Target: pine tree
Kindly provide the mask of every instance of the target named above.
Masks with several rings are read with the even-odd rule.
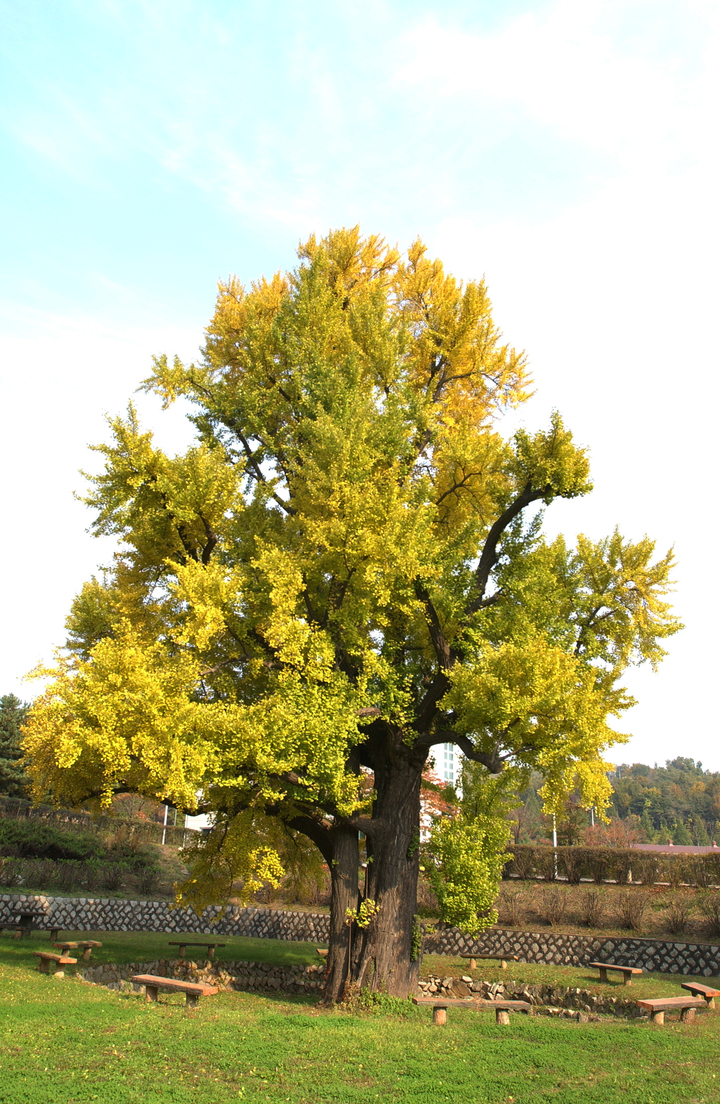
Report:
[[[10,694],[0,698],[0,794],[12,797],[24,797],[29,781],[20,763],[23,753],[20,728],[26,716],[29,706],[21,701],[14,695]]]

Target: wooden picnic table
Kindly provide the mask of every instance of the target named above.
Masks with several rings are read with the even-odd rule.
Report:
[[[37,930],[41,925],[34,925],[33,921],[38,920],[47,920],[47,915],[43,912],[35,910],[18,910],[13,913],[14,921],[12,924],[6,924],[2,927],[11,930],[15,929],[15,934],[14,938],[18,939],[29,937],[33,930]]]
[[[204,947],[206,948],[209,959],[214,959],[215,948],[224,948],[227,944],[223,942],[171,941],[169,941],[169,946],[179,946],[179,958],[185,959],[185,951],[188,946],[193,947]]]

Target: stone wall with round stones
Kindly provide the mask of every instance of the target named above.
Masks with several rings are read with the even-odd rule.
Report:
[[[228,906],[223,916],[219,907],[209,907],[198,917],[192,909],[171,909],[166,902],[110,899],[65,898],[36,895],[2,894],[0,898],[0,925],[9,926],[19,911],[41,913],[47,917],[47,921],[35,920],[35,928],[57,928],[63,931],[139,931],[171,933],[200,933],[210,935],[230,935],[307,942],[327,942],[329,935],[329,916],[307,912]]]
[[[635,965],[645,970],[705,976],[720,976],[720,946],[709,944],[686,943],[637,938],[580,936],[571,934],[529,933],[512,930],[491,929],[478,937],[466,936],[451,927],[428,934],[425,938],[423,948],[425,953],[454,954],[489,954],[509,957],[516,955],[521,961],[563,965],[581,966],[597,959],[621,965]]]
[[[191,910],[172,909],[165,902],[50,897],[38,895],[1,894],[0,899],[0,925],[10,926],[19,911],[45,913],[46,921],[36,921],[35,927],[65,931],[137,931],[245,936],[317,943],[327,942],[329,935],[329,916],[322,914],[277,909],[229,907],[220,919],[218,907],[206,909],[200,918]],[[626,937],[594,937],[546,932],[530,933],[492,928],[478,937],[467,937],[454,928],[442,928],[425,936],[424,953],[517,955],[522,961],[579,966],[598,958],[621,965],[637,965],[646,970],[704,976],[720,976],[720,945],[676,942]]]

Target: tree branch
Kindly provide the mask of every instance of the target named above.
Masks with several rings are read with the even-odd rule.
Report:
[[[498,559],[497,546],[502,535],[516,517],[531,503],[545,498],[552,489],[548,486],[533,491],[531,484],[528,482],[521,495],[512,502],[491,527],[486,540],[475,575],[476,596],[465,609],[468,615],[476,612],[484,605],[485,593],[491,572]]]

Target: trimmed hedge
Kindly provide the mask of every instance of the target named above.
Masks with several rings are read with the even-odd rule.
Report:
[[[720,851],[696,855],[681,853],[651,852],[630,848],[559,846],[555,848],[548,844],[542,845],[514,845],[508,849],[508,860],[504,867],[503,878],[508,878],[553,880],[557,877],[571,884],[579,884],[581,880],[590,880],[598,884],[613,882],[624,884],[630,881],[646,884],[667,883],[673,886],[683,883],[704,888],[720,885]]]

